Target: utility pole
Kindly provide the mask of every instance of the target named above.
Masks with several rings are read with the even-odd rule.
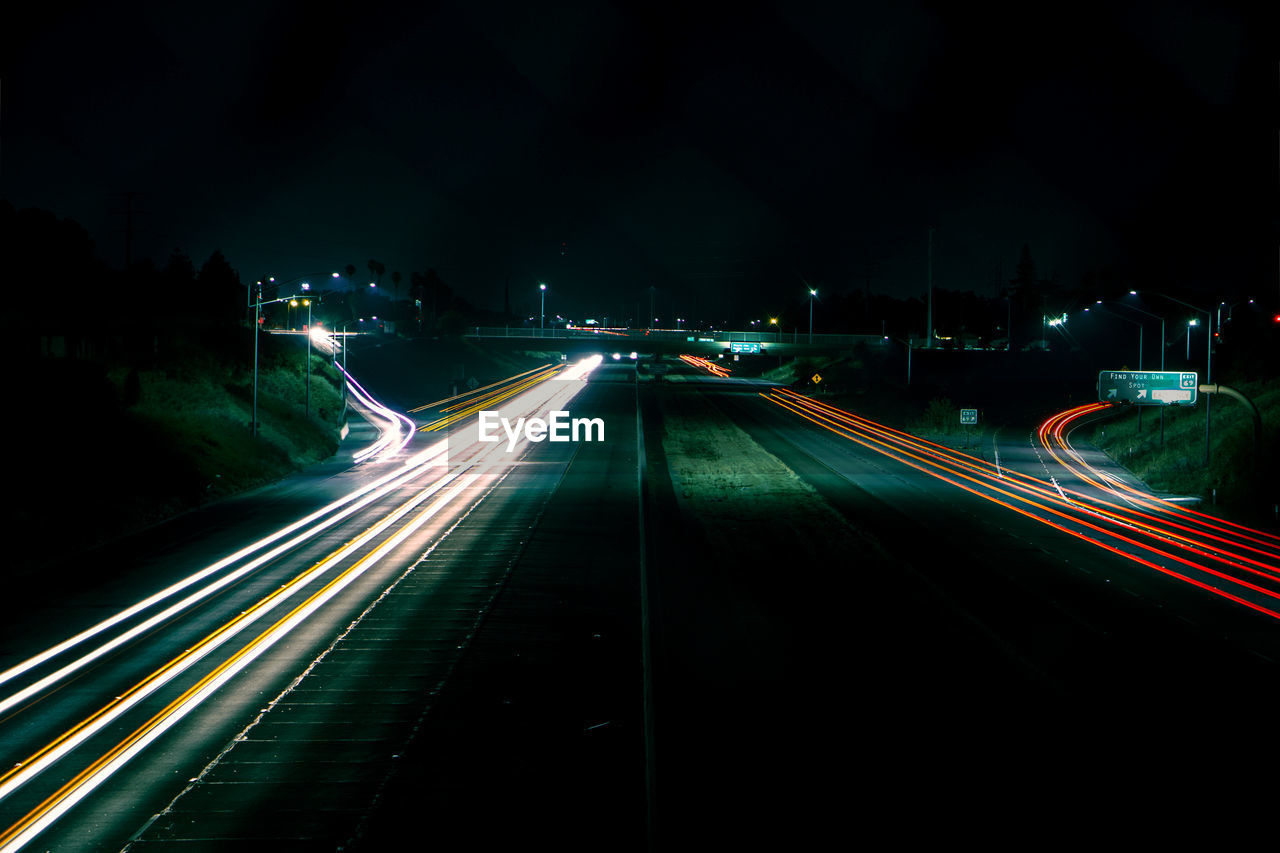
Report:
[[[929,227],[928,232],[927,300],[927,327],[926,331],[928,336],[926,348],[931,349],[934,341],[933,326],[932,283],[932,250],[934,227]]]
[[[306,391],[305,414],[309,419],[311,391],[311,332],[312,318],[311,299],[304,300],[308,311],[308,318],[306,330],[307,343],[306,366]]]
[[[251,429],[251,436],[256,438],[258,434],[258,386],[259,342],[263,286],[262,281],[258,279],[256,298],[254,299],[255,315],[253,332],[254,346],[253,403],[253,411]]]
[[[125,215],[126,219],[125,232],[125,266],[126,276],[131,268],[132,244],[133,225],[132,224],[132,206],[133,192],[126,192],[126,206]]]
[[[124,269],[127,275],[131,268],[132,262],[135,224],[134,223],[134,213],[146,213],[146,210],[136,210],[134,204],[140,194],[132,191],[121,193],[124,197],[124,209],[111,211],[115,214],[123,214],[125,219],[124,228],[125,241],[124,246]]]

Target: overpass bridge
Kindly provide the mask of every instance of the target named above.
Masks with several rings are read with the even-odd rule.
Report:
[[[464,337],[483,342],[487,345],[507,343],[516,348],[568,352],[628,353],[632,351],[645,355],[668,355],[687,354],[707,356],[728,353],[775,355],[782,357],[809,355],[828,355],[850,350],[857,344],[878,348],[889,348],[893,342],[879,335],[823,334],[794,333],[711,330],[627,329],[584,327],[534,329],[519,327],[494,327],[469,326]]]

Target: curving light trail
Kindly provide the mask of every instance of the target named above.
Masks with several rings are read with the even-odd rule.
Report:
[[[1280,537],[1244,528],[1231,535],[1201,531],[1190,525],[1165,525],[1159,515],[1138,510],[1110,490],[1090,494],[995,466],[984,461],[882,425],[787,390],[774,390],[760,396],[823,428],[938,479],[1156,571],[1276,618],[1280,618]],[[1041,432],[1052,437],[1055,426]],[[1105,482],[1095,476],[1089,482]]]
[[[413,420],[402,414],[393,410],[374,399],[345,369],[337,364],[337,369],[343,374],[349,393],[375,418],[385,423],[377,441],[353,455],[353,459],[358,463],[373,459],[384,461],[393,458],[412,441],[416,425]]]
[[[342,521],[364,523],[362,532],[307,567],[197,641],[184,643],[167,662],[131,685],[110,691],[114,697],[47,742],[29,749],[0,776],[0,803],[20,789],[54,778],[55,790],[0,835],[0,851],[18,850],[75,806],[83,798],[216,693],[218,689],[384,559],[400,551],[437,516],[474,506],[507,476],[529,446],[523,438],[509,450],[505,444],[476,444],[450,448],[444,440],[404,461],[403,465],[345,496],[1,673],[0,682],[19,685],[0,701],[0,714],[38,713],[42,702],[54,701],[56,684],[91,666],[102,664],[111,652],[144,640],[161,641],[164,627],[206,599],[268,565],[287,559],[302,545]],[[555,382],[515,382],[520,390],[503,396],[509,414],[528,416],[564,408],[584,386],[587,373],[600,362],[597,356],[574,365]],[[405,448],[414,430],[398,430],[409,420],[376,402],[348,375],[349,387],[361,405],[383,414],[389,425],[370,457],[387,458]],[[93,758],[95,738],[122,726],[132,734]],[[83,646],[81,655],[42,677],[40,668]],[[181,693],[158,710],[149,708],[169,684]],[[47,773],[87,751],[82,769]],[[280,609],[285,613],[263,630],[249,630]],[[214,669],[201,676],[199,662],[210,661]],[[189,594],[161,609],[155,609],[184,591]],[[120,634],[104,637],[114,628],[125,628]],[[407,500],[402,494],[407,486],[413,490]],[[22,677],[39,676],[22,685]],[[197,679],[184,685],[182,677]],[[128,722],[144,714],[140,723]]]
[[[1096,403],[1071,409],[1048,418],[1036,431],[1037,439],[1057,463],[1091,485],[1124,501],[1133,516],[1160,526],[1170,536],[1189,533],[1242,550],[1280,558],[1280,536],[1192,509],[1179,503],[1160,499],[1092,466],[1070,443],[1069,436],[1083,418],[1112,409],[1112,404]]]

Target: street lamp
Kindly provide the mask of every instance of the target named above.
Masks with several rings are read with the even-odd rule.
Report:
[[[1125,322],[1138,326],[1139,330],[1138,370],[1142,372],[1143,368],[1144,333],[1145,329],[1143,322],[1125,317],[1107,309],[1103,304],[1102,300],[1098,300],[1095,305],[1099,310]],[[1138,419],[1137,430],[1141,433],[1142,425],[1142,407],[1138,405]],[[1090,308],[1085,308],[1084,311],[1088,312]]]
[[[1112,302],[1113,305],[1131,310],[1160,321],[1161,328],[1160,369],[1162,373],[1165,369],[1166,333],[1166,319],[1160,316],[1122,301]],[[1163,447],[1164,429],[1164,407],[1160,406],[1160,431],[1159,442]],[[1130,295],[1138,296],[1138,291],[1130,290]]]
[[[1159,292],[1157,295],[1191,309],[1206,316],[1207,331],[1206,338],[1206,365],[1205,384],[1212,384],[1211,378],[1213,335],[1213,314],[1207,310]],[[1205,466],[1209,464],[1211,456],[1210,443],[1211,421],[1211,395],[1205,395],[1206,411],[1205,438]],[[1188,359],[1189,354],[1191,327],[1198,324],[1198,319],[1188,322]]]
[[[253,406],[251,429],[251,435],[255,438],[258,434],[258,401],[259,367],[259,339],[261,323],[261,310],[263,306],[280,302],[295,300],[295,296],[280,297],[272,300],[262,300],[263,283],[260,279],[257,283],[257,298],[254,303],[255,308],[254,341]],[[274,285],[274,278],[268,276],[268,281]]]
[[[545,329],[545,293],[548,286],[543,282],[539,282],[539,286],[541,294],[541,310],[540,331]]]
[[[305,415],[309,418],[311,379],[311,331],[312,321],[311,300],[307,297],[302,303],[307,307],[308,317],[305,332],[307,340],[307,353],[306,358],[307,376],[305,406]]]
[[[906,386],[909,388],[911,384],[912,362],[912,352],[914,341],[914,336],[910,335],[907,341],[897,338],[892,338],[888,335],[884,335],[884,341],[893,340],[905,345],[907,349],[907,361]]]
[[[259,279],[256,283],[257,289],[255,300],[251,291],[247,295],[255,309],[253,336],[254,340],[254,358],[251,435],[256,438],[258,434],[258,396],[259,374],[259,337],[261,330],[262,306],[290,300],[296,305],[297,295],[282,297],[264,301],[263,297],[264,281]],[[279,283],[272,275],[266,278],[267,286],[275,289],[297,282],[302,282],[302,290],[309,290],[309,284],[302,280],[324,273],[310,273]],[[310,299],[305,301],[308,306],[308,412],[309,415],[309,398],[310,338],[309,334],[310,318]],[[330,277],[335,279],[340,278],[340,272],[329,272]]]
[[[1234,308],[1246,302],[1251,305],[1255,303],[1254,298],[1230,304],[1221,301],[1217,309],[1217,327],[1220,334],[1222,324],[1221,313],[1221,309],[1224,305],[1228,307],[1228,323],[1232,322],[1232,313]]]
[[[817,292],[815,288],[810,288],[809,291],[810,296],[809,339],[809,343],[813,344],[813,307]]]

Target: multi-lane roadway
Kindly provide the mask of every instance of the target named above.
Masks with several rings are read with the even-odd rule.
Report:
[[[409,831],[440,843],[533,839],[592,849],[667,848],[776,834],[795,843],[823,838],[850,807],[874,822],[910,820],[924,802],[953,821],[996,799],[1028,813],[1057,815],[1085,766],[1111,768],[1095,783],[1110,793],[1123,766],[1132,802],[1149,807],[1172,771],[1234,775],[1240,751],[1177,747],[1182,738],[1224,737],[1230,720],[1275,698],[1280,539],[1160,498],[1069,442],[1071,424],[1104,412],[1088,406],[1004,432],[1004,444],[971,454],[930,443],[797,393],[734,376],[716,363],[690,357],[661,377],[629,364],[549,364],[458,396],[395,413],[352,377],[351,399],[368,421],[328,466],[94,556],[112,576],[90,590],[49,588],[39,607],[19,608],[6,628],[0,661],[0,849],[221,849],[268,842],[278,849],[391,849]],[[707,443],[737,430],[725,472],[767,457],[797,480],[783,500],[821,509],[829,535],[811,519],[761,517],[750,481],[704,505],[674,489],[663,415],[707,424]],[[561,409],[603,421],[603,441],[478,440],[478,413],[496,409],[512,423]]]

